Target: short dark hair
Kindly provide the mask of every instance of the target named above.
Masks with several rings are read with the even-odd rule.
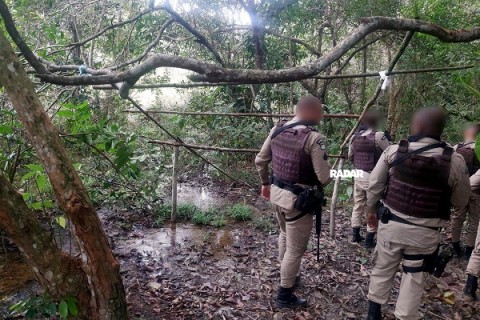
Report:
[[[318,104],[322,105],[322,101],[318,98],[312,95],[307,95],[302,97],[301,97],[297,103],[297,108],[300,108],[309,107],[313,105],[318,105]]]
[[[369,128],[373,128],[372,129],[377,127],[380,121],[380,115],[378,111],[370,110],[372,111],[367,111],[364,115],[361,121],[361,124]]]
[[[438,107],[425,107],[427,108],[422,108],[415,112],[414,117],[414,121],[420,124],[423,129],[424,133],[429,134],[436,135],[440,136],[442,134],[447,122],[447,114],[442,108]]]

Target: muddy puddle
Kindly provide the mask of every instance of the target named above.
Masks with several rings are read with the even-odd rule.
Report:
[[[124,256],[134,253],[138,253],[145,257],[160,258],[166,257],[171,250],[177,248],[184,247],[209,245],[212,255],[221,256],[227,246],[231,245],[235,239],[236,235],[231,231],[227,229],[216,229],[196,226],[189,224],[177,223],[161,228],[143,229],[134,231],[129,238],[115,240],[115,253]]]
[[[203,256],[213,258],[220,267],[230,268],[234,263],[231,257],[236,251],[235,244],[239,242],[240,234],[239,230],[227,226],[220,228],[198,226],[188,223],[180,223],[172,224],[167,222],[163,228],[151,228],[145,224],[140,216],[133,212],[128,212],[123,209],[111,209],[103,208],[98,210],[99,216],[111,241],[114,252],[119,260],[128,261],[138,258],[146,264],[150,264],[154,261],[164,261],[166,266],[170,265],[172,257],[177,257],[177,252],[201,251]],[[41,290],[35,279],[34,274],[19,252],[10,252],[0,255],[0,319],[5,318],[9,313],[8,309],[11,305],[32,295],[38,294]],[[202,210],[207,210],[213,208],[221,208],[240,201],[242,196],[239,191],[221,187],[191,185],[183,183],[178,186],[178,204],[184,203],[193,204]],[[74,254],[78,253],[78,247],[68,231],[63,229],[54,231],[56,243],[66,254]],[[153,271],[146,274],[149,278],[154,279],[160,271]],[[128,222],[132,226],[128,229],[122,228],[121,221]],[[132,266],[129,261],[127,267]]]
[[[193,204],[202,210],[206,210],[212,208],[217,208],[222,206],[226,204],[225,195],[225,191],[217,191],[208,186],[204,186],[192,185],[184,183],[178,185],[178,204],[187,203]]]

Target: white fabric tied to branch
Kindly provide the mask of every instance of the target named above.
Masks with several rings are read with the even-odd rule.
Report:
[[[381,85],[381,90],[385,90],[389,84],[390,82],[389,76],[386,75],[387,71],[380,71],[379,74],[381,78],[382,81],[383,79],[382,87]]]

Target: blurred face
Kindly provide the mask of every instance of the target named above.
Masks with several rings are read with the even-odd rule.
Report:
[[[464,141],[474,141],[476,138],[476,128],[472,126],[468,126],[464,131]]]
[[[420,133],[421,132],[421,128],[418,121],[416,121],[415,116],[416,115],[414,115],[411,121],[411,126],[410,124],[411,131],[411,135],[416,135]]]
[[[312,103],[301,107],[298,114],[303,119],[301,120],[311,121],[317,123],[318,125],[323,117],[323,107],[321,103],[319,102],[315,102],[317,103]]]

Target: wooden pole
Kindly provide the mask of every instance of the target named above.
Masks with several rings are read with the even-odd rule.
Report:
[[[359,126],[364,116],[368,111],[370,107],[374,104],[381,92],[382,88],[383,80],[379,82],[373,95],[365,105],[361,114],[354,126],[346,137],[344,141],[340,147],[341,153],[342,155],[344,150],[348,144],[351,138]],[[392,70],[393,70],[396,64],[404,52],[411,40],[415,32],[409,31],[406,35],[399,49],[393,58],[389,65],[387,70],[387,74],[392,74]]]
[[[259,149],[242,149],[230,148],[211,146],[199,145],[189,144],[171,141],[148,140],[148,143],[155,144],[164,145],[177,146],[181,146],[186,148],[195,149],[207,150],[224,152],[241,153],[257,153],[261,150]],[[329,158],[340,158],[345,156],[337,155],[328,155]]]
[[[387,76],[392,75],[415,74],[421,73],[444,72],[460,70],[468,69],[476,67],[473,65],[466,65],[464,66],[445,67],[433,68],[418,69],[410,70],[404,70],[390,71],[386,73]],[[357,78],[363,78],[361,79],[372,77],[379,77],[379,72],[363,72],[365,73],[353,74],[340,74],[321,76],[316,76],[315,79],[330,80],[336,79]]]
[[[330,213],[330,217],[329,234],[332,239],[334,239],[336,234],[336,229],[335,231],[336,224],[335,220],[336,212],[336,205],[338,197],[339,187],[340,182],[341,180],[340,176],[337,175],[336,179],[335,177],[335,181],[331,202]],[[338,169],[339,171],[343,169],[343,167],[345,159],[341,158],[338,165]]]
[[[248,117],[277,118],[292,118],[296,115],[285,113],[280,114],[262,113],[233,113],[211,112],[199,112],[185,111],[163,110],[148,110],[147,113],[154,114],[167,114],[187,116],[221,116],[244,117]],[[324,114],[323,117],[326,118],[348,118],[357,119],[361,115],[349,114]],[[122,112],[129,113],[143,113],[137,110],[126,110]]]
[[[178,171],[179,149],[179,145],[175,145],[173,149],[173,160],[172,181],[172,207],[171,218],[171,222],[176,222],[177,208],[177,193]]]

